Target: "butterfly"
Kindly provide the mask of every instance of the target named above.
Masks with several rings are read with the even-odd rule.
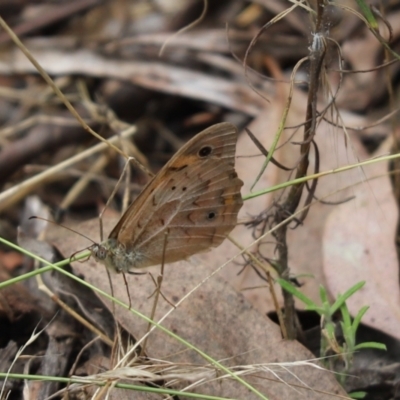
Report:
[[[129,272],[133,269],[138,269],[154,265],[179,261],[197,253],[203,252],[220,245],[236,225],[238,213],[243,203],[240,191],[243,184],[235,170],[235,154],[238,135],[237,127],[229,123],[220,123],[210,127],[199,133],[178,150],[170,160],[148,183],[122,216],[106,240],[100,244],[94,244],[89,248],[94,258],[116,272]]]

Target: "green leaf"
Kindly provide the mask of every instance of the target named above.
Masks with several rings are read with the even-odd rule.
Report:
[[[353,328],[355,332],[356,332],[360,323],[362,318],[368,310],[369,308],[369,306],[366,306],[362,307],[354,319],[353,324]]]
[[[283,289],[292,294],[308,306],[313,306],[315,307],[316,305],[311,299],[305,295],[290,283],[287,281],[283,279],[277,279],[276,281]]]
[[[371,28],[375,30],[379,29],[377,28],[379,27],[374,15],[371,10],[368,4],[363,0],[356,0],[357,3],[362,13],[368,22]]]
[[[372,348],[387,351],[387,348],[385,344],[376,342],[366,342],[358,344],[354,348],[354,350],[358,350],[368,348]]]
[[[362,281],[355,284],[342,295],[338,295],[338,297],[334,304],[332,306],[331,310],[332,314],[338,310],[349,297],[350,297],[356,292],[364,286],[366,282]]]
[[[360,391],[358,392],[353,392],[349,394],[350,398],[355,399],[361,399],[365,398],[365,397],[367,394],[367,392],[364,392]]]

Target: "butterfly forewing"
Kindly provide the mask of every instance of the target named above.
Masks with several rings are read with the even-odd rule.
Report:
[[[166,242],[165,262],[177,261],[220,244],[237,223],[237,215],[242,205],[240,190],[243,184],[234,170],[235,152],[238,133],[236,127],[228,123],[222,123],[213,126],[200,133],[182,147],[146,186],[138,197],[130,206],[109,236],[128,254],[135,255],[130,258],[135,262],[128,268],[140,268],[161,263],[163,256],[163,250]],[[122,269],[126,269],[125,263]]]

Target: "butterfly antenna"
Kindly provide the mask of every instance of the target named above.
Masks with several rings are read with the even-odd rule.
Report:
[[[70,231],[80,236],[85,238],[94,244],[98,244],[96,242],[91,239],[87,236],[73,229],[61,224],[56,222],[42,217],[36,216],[32,216],[28,218],[30,220],[35,219],[42,220],[61,227]]]

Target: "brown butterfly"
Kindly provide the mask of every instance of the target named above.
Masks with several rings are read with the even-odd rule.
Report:
[[[238,135],[237,127],[229,123],[221,123],[210,127],[198,134],[182,147],[146,186],[125,212],[110,234],[108,239],[101,244],[96,244],[90,247],[93,256],[109,268],[117,272],[128,272],[133,269],[182,260],[192,255],[220,245],[237,223],[237,215],[243,203],[240,191],[243,183],[238,177],[234,167],[235,161],[235,152]]]

